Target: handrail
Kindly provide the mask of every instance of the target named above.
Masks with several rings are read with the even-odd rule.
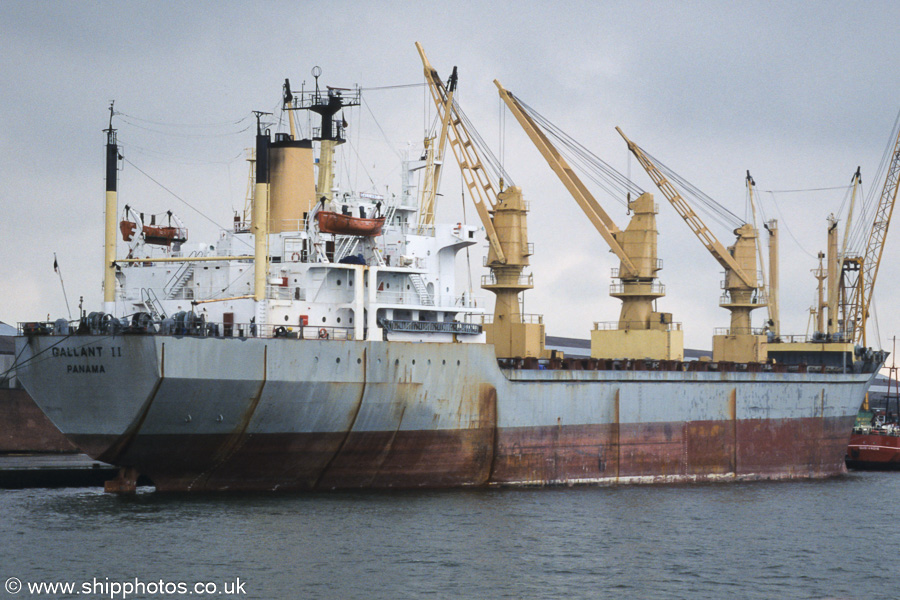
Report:
[[[643,321],[627,321],[623,322],[617,321],[606,321],[602,322],[594,322],[594,330],[616,330],[620,329],[622,325],[625,325],[625,329],[648,329],[647,322]],[[665,325],[665,331],[678,331],[682,329],[682,322],[674,322],[672,323],[654,323],[654,329],[661,325]]]

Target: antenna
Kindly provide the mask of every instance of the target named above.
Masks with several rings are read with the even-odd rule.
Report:
[[[262,135],[261,122],[261,115],[269,115],[273,114],[269,112],[257,111],[252,111],[256,117],[257,121],[257,135]]]
[[[108,134],[107,139],[107,143],[110,145],[116,145],[116,130],[113,129],[112,121],[115,113],[114,108],[114,99],[110,103],[109,110],[110,114],[109,119],[109,125],[107,130],[103,130]]]
[[[67,309],[68,316],[70,320],[72,319],[68,301],[60,268],[59,267],[56,253],[54,251],[54,269],[57,273],[59,277]]]
[[[318,79],[322,72],[322,68],[318,66],[314,66],[311,71],[311,73],[315,80],[315,84],[316,88],[315,95],[317,102],[319,97],[319,88]]]

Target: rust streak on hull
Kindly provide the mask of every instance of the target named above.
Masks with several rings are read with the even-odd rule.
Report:
[[[266,385],[268,363],[267,359],[268,347],[264,347],[263,352],[262,377],[258,388],[249,402],[232,434],[227,437],[211,459],[212,466],[207,471],[203,473],[191,484],[190,488],[208,489],[216,486],[217,473],[226,463],[231,456],[235,454],[248,439],[246,432],[251,419],[254,414]],[[226,465],[223,469],[227,472],[228,468]]]
[[[100,461],[123,466],[132,466],[126,461],[122,461],[123,455],[127,452],[128,448],[137,436],[143,423],[146,419],[155,398],[165,378],[164,366],[165,362],[165,344],[161,344],[160,360],[160,375],[147,398],[143,404],[138,417],[121,436],[110,439],[105,436],[98,439],[109,439],[108,445],[102,446],[96,446],[91,443],[96,439],[92,436],[82,436],[72,437],[72,441],[84,452]],[[82,439],[83,442],[76,441]],[[92,445],[83,445],[85,443]]]

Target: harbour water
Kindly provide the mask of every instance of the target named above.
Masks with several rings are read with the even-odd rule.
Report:
[[[900,473],[852,473],[828,480],[694,485],[271,495],[166,495],[144,490],[132,497],[113,497],[95,489],[9,490],[0,492],[0,580],[7,582],[2,598],[167,598],[215,595],[220,598],[672,598],[900,598],[892,561],[900,552],[900,538],[894,534],[893,515],[900,492]],[[36,593],[34,585],[41,583],[74,583],[75,592]]]

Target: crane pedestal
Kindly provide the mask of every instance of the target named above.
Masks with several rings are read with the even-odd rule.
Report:
[[[665,329],[600,329],[599,322],[591,332],[591,358],[641,358],[655,360],[683,360],[683,332],[679,326]]]
[[[533,275],[524,273],[529,263],[528,258],[532,252],[527,236],[526,214],[528,209],[520,188],[512,186],[498,193],[492,223],[505,259],[504,263],[491,246],[486,260],[491,272],[482,278],[482,288],[496,294],[493,320],[485,322],[484,328],[487,342],[494,345],[498,357],[531,357],[544,358],[549,355],[545,348],[545,332],[542,316],[525,314],[522,310],[521,293],[533,287]]]
[[[548,358],[549,353],[545,348],[545,328],[543,322],[527,322],[532,315],[524,315],[521,322],[506,322],[496,321],[484,324],[484,329],[486,336],[486,342],[495,346],[495,350],[498,357],[522,357]],[[516,320],[514,316],[506,320],[511,321]]]
[[[721,334],[713,336],[713,360],[717,362],[766,362],[768,354],[767,336],[745,333],[736,334]]]

